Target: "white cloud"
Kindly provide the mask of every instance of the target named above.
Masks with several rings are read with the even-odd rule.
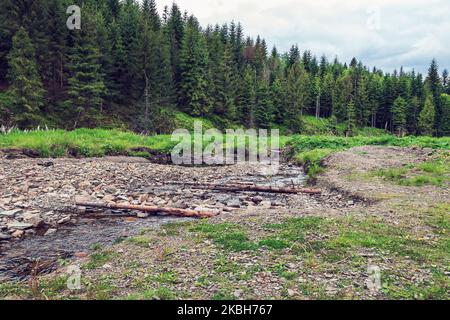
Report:
[[[433,57],[437,58],[442,68],[450,66],[450,1],[444,0],[274,0],[177,0],[180,8],[194,14],[203,25],[227,22],[233,20],[241,22],[247,35],[254,37],[259,34],[265,38],[270,45],[274,44],[281,50],[286,52],[293,43],[298,43],[301,49],[310,49],[319,56],[323,53],[332,58],[337,54],[342,61],[348,61],[355,56],[369,66],[376,66],[390,71],[403,65],[408,69],[412,68],[424,72]],[[158,5],[162,11],[164,5],[170,6],[174,0],[157,0]]]

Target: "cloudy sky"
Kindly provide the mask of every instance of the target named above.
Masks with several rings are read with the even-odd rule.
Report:
[[[437,58],[441,69],[450,67],[450,0],[444,0],[177,0],[178,5],[184,10],[194,14],[200,21],[202,25],[220,23],[233,20],[242,22],[246,34],[255,37],[259,34],[265,38],[270,45],[274,44],[282,51],[287,51],[292,44],[297,43],[302,50],[309,49],[318,56],[326,54],[331,60],[336,54],[341,61],[348,61],[355,56],[369,66],[376,66],[386,71],[391,71],[402,66],[407,70],[414,68],[424,73],[432,58]],[[156,0],[161,10],[164,5],[171,5],[174,0]]]

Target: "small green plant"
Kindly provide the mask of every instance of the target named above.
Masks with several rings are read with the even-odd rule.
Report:
[[[104,251],[97,251],[91,254],[89,260],[83,267],[83,268],[88,269],[95,269],[99,267],[112,260],[116,255],[116,254],[111,251],[106,250]]]

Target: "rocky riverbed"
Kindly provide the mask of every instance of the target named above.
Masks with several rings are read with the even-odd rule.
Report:
[[[240,193],[228,193],[206,190],[193,190],[190,186],[179,185],[180,182],[213,183],[223,185],[229,183],[242,183],[281,187],[301,186],[306,183],[302,168],[287,164],[283,164],[275,175],[270,176],[262,175],[260,168],[248,164],[229,166],[203,167],[184,167],[155,164],[142,158],[122,157],[106,157],[91,159],[0,159],[0,166],[0,251],[1,256],[0,273],[7,277],[25,277],[29,274],[32,263],[39,259],[46,261],[55,261],[59,258],[72,256],[78,252],[86,252],[94,244],[110,244],[119,238],[137,234],[141,229],[174,220],[163,216],[150,218],[147,213],[128,211],[101,210],[93,211],[88,208],[76,206],[75,201],[96,202],[112,202],[130,204],[138,204],[208,211],[214,212],[219,215],[249,208],[277,209],[292,206],[299,202],[312,208],[321,206],[316,198],[306,195],[291,195],[250,192]],[[331,207],[339,204],[328,197]],[[336,200],[341,199],[336,195]]]

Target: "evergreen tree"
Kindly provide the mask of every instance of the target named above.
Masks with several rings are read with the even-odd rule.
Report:
[[[290,129],[295,130],[299,130],[301,127],[301,118],[303,111],[304,107],[307,105],[309,97],[309,90],[310,86],[309,79],[308,75],[301,63],[297,62],[289,69],[286,84],[286,122]]]
[[[166,35],[168,38],[170,46],[170,54],[174,85],[178,92],[180,92],[181,76],[181,69],[180,52],[182,48],[184,33],[184,24],[181,12],[178,7],[174,2],[171,8],[170,13],[167,24]]]
[[[299,45],[293,45],[290,50],[288,56],[288,60],[287,67],[288,71],[292,66],[300,61],[300,52],[298,46]]]
[[[65,102],[69,108],[73,108],[76,113],[74,123],[74,127],[81,125],[91,126],[96,125],[93,116],[103,110],[103,99],[105,95],[106,89],[104,82],[104,76],[101,69],[101,55],[96,36],[96,21],[92,12],[85,7],[83,18],[83,26],[81,30],[73,30],[75,41],[73,48],[70,49],[69,66],[70,76],[68,80],[68,91],[69,99]]]
[[[157,8],[155,0],[143,0],[142,8],[144,19],[146,19],[152,31],[159,31],[161,27],[161,21],[159,15],[157,11]]]
[[[224,51],[218,67],[218,72],[215,76],[215,81],[214,85],[215,89],[214,100],[214,109],[216,114],[223,116],[231,120],[236,120],[236,92],[237,88],[236,84],[236,65],[233,58],[231,45],[227,45]]]
[[[111,100],[117,103],[123,103],[128,100],[126,95],[127,79],[127,67],[126,54],[122,36],[120,28],[117,22],[113,21],[110,26],[110,31],[109,31],[111,47],[111,58],[112,62],[109,70],[107,70],[107,76],[108,80],[107,83],[110,99]]]
[[[407,122],[407,130],[409,134],[416,134],[417,132],[417,124],[420,108],[420,100],[415,96],[413,97],[412,97],[409,104],[408,105],[406,116]]]
[[[332,72],[328,72],[324,75],[321,87],[320,103],[322,111],[322,115],[326,117],[330,117],[332,115],[333,101],[334,82],[333,75],[330,73]]]
[[[419,116],[418,123],[419,130],[422,135],[426,135],[431,136],[435,133],[435,119],[436,115],[435,108],[432,95],[430,94],[431,93],[427,94],[424,106]]]
[[[180,68],[181,72],[180,95],[180,104],[184,110],[194,116],[206,116],[210,111],[210,102],[207,95],[208,82],[208,55],[205,38],[200,31],[198,23],[195,19],[191,17],[187,24],[180,54]]]
[[[281,125],[284,122],[285,108],[284,104],[285,98],[282,81],[278,78],[276,78],[273,82],[270,88],[271,95],[270,97],[272,102],[273,110],[273,119],[276,123]]]
[[[446,94],[442,94],[441,97],[442,118],[441,121],[441,131],[442,135],[446,136],[450,136],[450,95]]]
[[[437,62],[434,58],[430,65],[426,82],[432,96],[434,107],[435,105],[435,122],[434,126],[438,135],[441,135],[441,125],[440,120],[441,122],[442,111],[440,103],[441,102],[440,97],[442,90],[441,85],[441,81],[438,70],[438,66]]]
[[[35,51],[28,34],[24,28],[20,28],[12,39],[12,48],[8,56],[9,70],[8,77],[11,84],[11,91],[13,99],[13,110],[16,123],[22,128],[29,128],[37,125],[39,122],[40,107],[44,105],[44,97],[45,93],[38,71],[35,55]]]
[[[61,93],[64,87],[65,79],[65,74],[64,72],[66,63],[65,58],[67,49],[66,38],[66,31],[64,21],[66,17],[64,16],[63,3],[59,0],[51,0],[48,9],[48,14],[49,22],[48,20],[49,30],[46,30],[50,36],[49,38],[48,47],[49,54],[47,56],[47,68],[48,90],[51,97],[55,100],[57,96]]]
[[[369,107],[368,84],[368,80],[365,75],[361,76],[357,84],[355,99],[355,107],[357,111],[358,125],[362,127],[369,124],[369,119],[371,111]]]
[[[14,0],[2,0],[0,3],[0,81],[5,80],[8,72],[8,54],[12,47],[12,39],[18,30],[20,26],[22,17],[24,14],[25,9],[22,2]]]
[[[406,116],[407,108],[407,102],[400,95],[394,102],[392,109],[393,120],[394,130],[397,135],[402,136],[406,133],[407,118]]]
[[[347,107],[349,103],[352,98],[352,81],[349,72],[345,72],[344,74],[339,77],[336,81],[335,89],[333,95],[333,106],[332,115],[336,118],[338,122],[344,122],[348,117]]]
[[[139,45],[140,12],[139,6],[135,0],[127,0],[122,4],[119,19],[119,27],[122,33],[122,40],[125,53],[126,65],[125,73],[123,76],[127,85],[125,87],[123,93],[128,99],[137,100],[142,93],[141,86],[141,79],[142,69],[139,63],[139,51],[140,43]]]
[[[254,72],[251,67],[247,66],[244,71],[242,86],[240,87],[237,102],[238,100],[238,112],[244,123],[247,127],[253,127],[255,124],[255,118],[254,113],[256,100],[255,83]]]
[[[274,120],[273,113],[273,104],[271,98],[270,90],[268,85],[266,81],[261,80],[258,85],[256,96],[256,100],[255,119],[257,126],[261,128],[270,128],[271,124]]]
[[[352,99],[347,106],[347,117],[348,121],[347,128],[347,135],[350,136],[354,135],[358,126],[357,112],[356,107]]]

